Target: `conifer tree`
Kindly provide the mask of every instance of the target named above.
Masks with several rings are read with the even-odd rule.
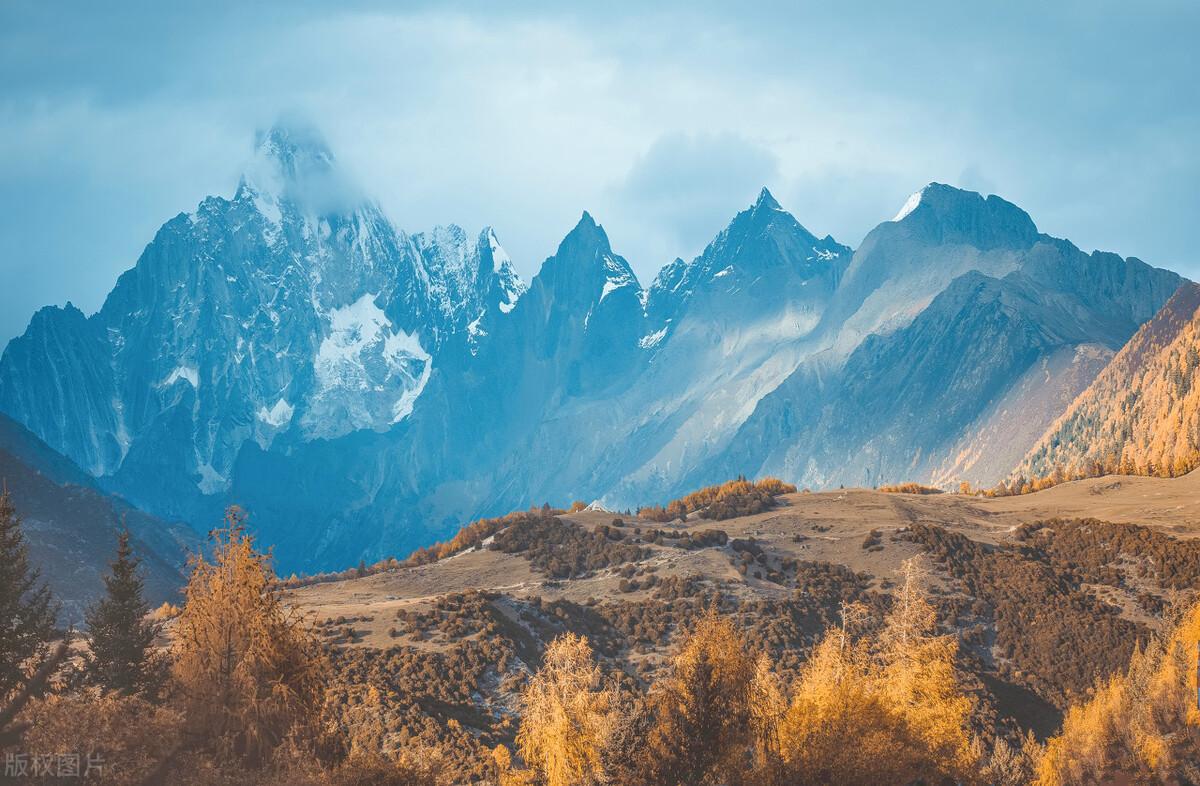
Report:
[[[196,555],[183,606],[175,628],[174,680],[181,692],[191,734],[243,759],[250,766],[261,766],[286,737],[311,737],[319,726],[329,666],[316,637],[297,614],[284,607],[276,575],[270,567],[268,555],[258,551],[244,524],[244,514],[233,506],[227,511],[225,526],[211,532],[212,560]]]
[[[738,783],[746,765],[745,754],[752,744],[750,696],[757,666],[742,636],[729,621],[710,611],[701,618],[673,661],[671,677],[659,683],[651,699],[655,722],[649,733],[644,753],[647,782],[666,786]]]
[[[153,657],[152,645],[160,627],[147,617],[149,607],[143,596],[144,582],[139,569],[140,559],[133,554],[128,531],[123,529],[118,535],[116,555],[104,580],[106,594],[86,611],[85,617],[90,633],[90,653],[87,663],[88,680],[106,690],[128,695],[142,692],[155,693],[161,681],[161,669]]]
[[[587,639],[570,633],[555,639],[547,649],[543,664],[522,695],[523,718],[516,740],[523,758],[547,786],[586,786],[605,782],[602,761],[603,751],[613,723],[613,692],[600,686],[601,674]]]
[[[0,698],[7,696],[23,683],[30,669],[31,661],[53,636],[58,609],[47,586],[41,582],[39,572],[29,565],[28,547],[21,530],[21,521],[6,489],[0,496]]]

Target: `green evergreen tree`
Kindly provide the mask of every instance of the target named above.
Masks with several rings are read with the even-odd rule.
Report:
[[[153,656],[152,646],[160,626],[146,617],[150,609],[143,596],[144,582],[139,569],[140,559],[133,554],[128,530],[119,532],[116,556],[104,581],[106,594],[84,613],[90,636],[90,652],[87,663],[88,680],[106,690],[127,694],[156,692],[161,682],[162,667]]]
[[[26,680],[33,659],[42,647],[54,637],[58,606],[54,603],[49,588],[41,581],[39,572],[29,565],[28,547],[21,529],[21,521],[6,489],[0,496],[0,699],[9,695]]]

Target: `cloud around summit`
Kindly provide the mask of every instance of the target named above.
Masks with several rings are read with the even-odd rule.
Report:
[[[316,121],[348,173],[407,231],[455,221],[471,231],[492,224],[523,275],[531,275],[585,208],[595,216],[644,280],[674,256],[696,254],[765,184],[809,230],[855,246],[874,224],[891,216],[916,187],[933,180],[993,191],[1025,208],[1045,232],[1070,238],[1086,250],[1104,248],[1200,276],[1188,229],[1200,207],[1200,104],[1194,31],[1200,28],[1200,7],[1182,2],[1017,4],[981,8],[940,0],[919,6],[847,3],[836,8],[767,2],[746,11],[710,4],[554,6],[549,4],[233,3],[119,3],[71,8],[16,0],[0,7],[0,273],[18,284],[0,289],[0,340],[20,332],[37,306],[71,300],[91,312],[164,221],[210,194],[231,195],[253,149],[254,133],[285,111],[299,110]]]

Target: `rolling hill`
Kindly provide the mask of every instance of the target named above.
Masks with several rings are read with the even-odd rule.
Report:
[[[801,666],[821,631],[839,620],[843,602],[860,602],[868,608],[867,628],[881,621],[904,560],[917,556],[929,572],[926,582],[943,630],[959,637],[961,664],[979,701],[979,727],[1010,735],[1027,728],[1042,736],[1055,731],[1067,700],[1085,693],[1094,679],[1123,666],[1136,643],[1157,627],[1164,606],[1192,586],[1200,561],[1200,473],[1177,478],[1110,477],[1067,483],[1041,493],[993,499],[953,494],[911,495],[856,489],[783,495],[774,509],[717,522],[699,517],[663,524],[593,509],[572,513],[532,510],[462,539],[457,550],[435,561],[291,588],[285,597],[325,634],[348,685],[371,685],[390,697],[379,718],[386,738],[450,749],[461,777],[486,774],[491,746],[511,743],[519,713],[517,694],[551,640],[567,631],[587,636],[605,669],[641,685],[662,677],[681,637],[706,609],[719,608],[785,673]]]
[[[58,600],[63,603],[61,622],[80,623],[85,605],[103,593],[102,579],[115,552],[117,531],[127,526],[133,536],[134,548],[143,561],[147,598],[154,602],[177,601],[184,581],[187,554],[199,545],[199,537],[189,527],[160,520],[99,489],[93,479],[17,423],[0,414],[0,477],[23,521],[23,531],[30,548],[31,563],[40,570]]]

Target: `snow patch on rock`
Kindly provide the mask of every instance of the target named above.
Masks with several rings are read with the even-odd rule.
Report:
[[[383,430],[407,416],[428,381],[432,368],[432,357],[423,347],[417,334],[395,328],[376,302],[378,295],[368,293],[347,305],[328,312],[329,333],[321,342],[314,360],[316,387],[303,421],[308,435],[328,438],[364,428]]]
[[[257,415],[260,420],[268,425],[278,428],[283,426],[290,422],[294,413],[294,407],[284,399],[281,398],[268,410],[265,405],[259,408]]]
[[[660,344],[663,339],[666,335],[669,327],[665,326],[659,330],[640,338],[638,344],[643,349],[650,349]]]
[[[333,309],[329,312],[330,334],[322,340],[315,361],[315,367],[319,379],[326,385],[336,384],[347,375],[361,369],[361,355],[366,349],[379,341],[381,333],[392,325],[375,301],[377,295],[365,294],[355,302],[343,307]]]
[[[194,388],[198,388],[199,382],[198,370],[195,366],[181,365],[173,369],[167,377],[160,383],[160,387],[169,387],[179,380],[183,380],[187,382]]]
[[[900,211],[891,219],[892,223],[901,221],[915,210],[920,204],[924,193],[926,189],[922,189],[910,195]]]
[[[216,471],[210,463],[206,463],[196,467],[201,479],[197,483],[198,489],[204,494],[209,495],[218,493],[226,489],[228,485],[226,478]]]

